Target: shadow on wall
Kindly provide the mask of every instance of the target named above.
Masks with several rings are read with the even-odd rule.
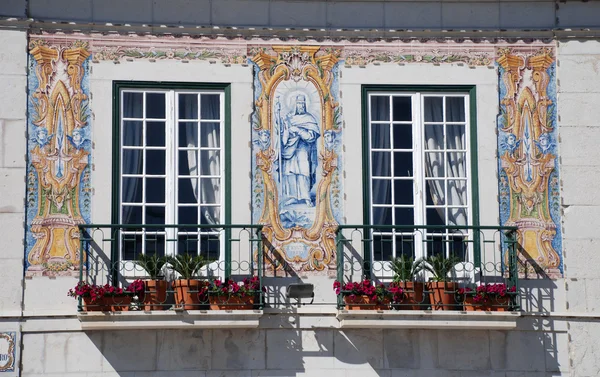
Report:
[[[343,376],[474,376],[537,375],[541,372],[544,376],[560,375],[556,346],[557,340],[552,335],[534,328],[529,331],[498,331],[476,330],[472,331],[399,329],[390,330],[374,329],[341,330],[325,328],[300,330],[301,325],[293,313],[270,317],[271,328],[246,330],[158,330],[87,332],[88,336],[103,356],[98,371],[118,373],[122,377],[147,376],[196,376],[207,370],[206,376],[248,377],[253,376],[291,377],[322,376],[332,377]],[[91,371],[93,354],[80,361]],[[300,321],[311,321],[305,315]]]

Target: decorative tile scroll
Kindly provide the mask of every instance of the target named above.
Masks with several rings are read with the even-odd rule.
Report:
[[[342,115],[339,100],[339,51],[326,50],[316,46],[274,46],[269,49],[254,50],[252,61],[254,69],[255,112],[252,119],[253,157],[253,222],[265,225],[263,232],[266,236],[267,263],[265,267],[268,274],[276,275],[292,270],[312,273],[333,274],[336,268],[335,232],[342,215],[341,190],[339,175],[341,167],[341,139]]]
[[[524,51],[517,48],[499,48],[497,62],[499,69],[500,105],[501,113],[498,120],[500,215],[502,225],[518,227],[520,274],[529,277],[547,277],[554,278],[562,276],[563,270],[562,260],[559,180],[557,143],[556,72],[555,47],[543,47],[532,51]]]
[[[91,145],[88,76],[88,65],[90,53],[86,42],[76,41],[66,45],[51,45],[42,40],[32,39],[29,46],[29,61],[28,148],[26,262],[26,276],[57,275],[78,275],[80,261],[78,225],[90,221],[91,200],[90,169]]]

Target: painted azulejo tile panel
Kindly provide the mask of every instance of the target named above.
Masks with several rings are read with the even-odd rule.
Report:
[[[0,332],[0,372],[14,372],[16,368],[16,354],[15,350],[16,346],[16,332]]]
[[[502,225],[518,226],[517,239],[519,246],[519,271],[522,276],[558,278],[563,274],[558,159],[557,143],[556,76],[555,46],[548,46],[530,50],[521,50],[517,48],[498,48],[496,61],[499,67],[500,113],[498,120],[500,216]]]
[[[29,43],[28,106],[28,141],[26,276],[59,275],[77,275],[80,267],[78,225],[90,222],[91,196],[90,174],[91,138],[89,99],[88,68],[90,54],[86,42],[72,41],[49,45],[45,40],[32,38]]]
[[[340,180],[342,112],[339,100],[339,84],[340,50],[310,46],[274,46],[251,49],[251,61],[254,66],[254,88],[255,112],[252,119],[253,155],[253,222],[265,225],[264,232],[270,250],[278,250],[280,255],[270,255],[275,263],[267,263],[266,270],[273,274],[290,269],[318,274],[333,274],[335,270],[335,231],[342,218],[342,189]]]

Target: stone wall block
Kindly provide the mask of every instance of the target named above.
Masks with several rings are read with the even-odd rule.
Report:
[[[102,370],[102,364],[103,356],[101,352],[102,336],[102,332],[77,332],[75,333],[66,333],[67,336],[65,340],[64,353],[66,356],[66,372],[93,372]]]
[[[25,32],[21,31],[2,30],[0,33],[0,46],[3,46],[0,50],[0,67],[2,67],[1,75],[27,75],[27,36]],[[1,5],[4,6],[7,0],[4,0]],[[3,15],[7,14],[0,10]]]
[[[574,239],[568,238],[564,240],[563,247],[567,256],[565,259],[566,269],[565,276],[571,279],[598,278],[598,274],[596,269],[589,267],[600,265],[600,253],[597,252],[597,246],[600,241],[599,238],[591,238]]]
[[[157,356],[157,332],[154,330],[130,330],[128,331],[108,331],[104,333],[102,352],[104,356],[102,370],[108,372],[116,371],[120,372],[135,371],[152,371],[156,370]]]
[[[265,336],[265,331],[256,329],[248,330],[233,330],[225,329],[223,330],[214,330],[212,337],[212,351],[211,362],[212,368],[224,370],[229,369],[245,370],[246,369],[266,369],[265,349],[266,345]]]
[[[158,351],[157,362],[157,370],[164,370],[173,371],[180,370],[206,370],[211,369],[210,363],[211,359],[212,332],[207,330],[164,330],[157,332]]]
[[[568,333],[558,333],[546,332],[543,334],[544,338],[544,346],[546,358],[546,371],[553,372],[569,372],[569,360],[568,337]]]
[[[0,119],[10,120],[21,119],[26,119],[27,93],[27,79],[25,75],[21,76],[14,76],[0,75],[0,87],[3,89],[0,92],[0,103],[4,104],[0,108]]]
[[[46,350],[46,344],[45,340],[46,334],[38,333],[22,333],[23,351],[22,356],[23,366],[22,371],[25,375],[32,374],[40,374],[44,373],[44,365]]]
[[[301,331],[284,329],[286,330],[268,330],[266,333],[266,342],[267,346],[266,355],[267,369],[300,369],[304,368],[309,369],[315,368],[322,369],[330,369],[334,367],[333,358],[333,331],[324,329],[322,330],[303,330]]]
[[[221,0],[216,2],[212,2],[212,20],[213,24],[223,26],[253,26],[268,24],[269,6],[269,1],[261,0]],[[242,18],[238,17],[241,13],[245,16]],[[231,11],[235,8],[235,12]]]
[[[507,369],[515,371],[525,371],[529,372],[540,371],[545,371],[545,357],[543,333],[536,331],[508,331],[506,338],[506,351]]]
[[[600,218],[600,206],[570,206],[565,208],[564,207],[563,226],[565,239],[588,239],[592,238],[596,239],[599,235],[596,220]]]
[[[595,40],[591,39],[583,39],[579,40],[559,40],[558,51],[559,56],[568,55],[575,55],[600,54],[600,41]]]
[[[568,306],[567,310],[571,312],[587,312],[587,300],[586,279],[572,278],[573,279],[568,279],[566,283],[568,287],[567,294],[567,298]]]
[[[384,364],[382,334],[382,329],[354,329],[336,332],[334,333],[334,368],[359,369],[364,369],[383,368]]]
[[[505,350],[506,348],[506,332],[502,331],[489,331],[490,350],[490,354],[491,368],[494,370],[503,370],[507,369],[507,363]]]
[[[596,322],[587,322],[572,321],[570,324],[570,344],[571,372],[571,376],[588,377],[597,376],[600,369],[600,342],[597,341],[600,337],[600,323]]]
[[[332,1],[327,3],[327,27],[346,28],[377,28],[384,27],[383,22],[384,8],[382,3],[366,1],[346,2],[348,1]]]
[[[25,186],[25,169],[0,168],[0,194],[0,213],[23,213],[24,206]]]
[[[26,134],[26,121],[24,120],[0,120],[0,167],[19,168],[25,168],[26,166],[27,140],[25,136]]]
[[[569,205],[600,206],[600,190],[597,189],[600,184],[600,176],[598,173],[598,165],[594,166],[585,166],[581,167],[571,166],[561,170],[562,190],[563,205]]]
[[[152,19],[152,0],[92,0],[93,2],[92,6],[93,18],[94,22],[107,22],[116,23],[120,22],[145,23],[149,23]]]
[[[597,140],[600,140],[600,127],[584,119],[581,123],[588,122],[589,126],[580,126],[566,127],[561,125],[559,131],[561,140],[559,145],[562,177],[564,182],[564,174],[569,172],[571,168],[590,167],[598,166],[600,161],[600,149],[597,144]],[[597,113],[600,120],[600,106],[596,106],[597,109],[589,109],[579,112],[581,118],[586,118],[592,114]],[[593,94],[593,96],[600,102],[600,95]],[[568,193],[563,190],[563,196]],[[589,98],[582,101],[589,101]]]
[[[455,330],[437,330],[438,342],[438,351],[439,365],[441,368],[458,370],[485,370],[491,368],[490,351],[490,339],[489,332],[485,331],[463,331],[458,337]]]
[[[292,2],[283,0],[272,0],[270,4],[270,22],[273,26],[292,27],[325,27],[326,23],[326,2]]]
[[[23,269],[23,258],[17,258],[15,259],[2,259],[0,263],[2,269],[0,283],[2,285],[2,289],[0,289],[0,313],[9,316],[17,316],[21,314],[22,291]]]
[[[396,368],[419,369],[420,363],[419,334],[417,330],[390,330],[383,332],[384,350],[384,364],[386,368]]]
[[[92,0],[29,0],[29,10],[31,17],[45,20],[70,21],[92,21]]]
[[[559,56],[560,66],[558,71],[558,75],[560,82],[560,92],[583,93],[596,93],[599,91],[597,83],[600,78],[600,55],[569,55],[565,56]]]
[[[19,259],[22,261],[24,253],[23,235],[24,235],[24,213],[4,213],[0,212],[0,229],[2,229],[2,252],[0,252],[0,260],[7,259]]]

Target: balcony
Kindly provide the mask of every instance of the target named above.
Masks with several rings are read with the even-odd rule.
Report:
[[[269,315],[316,315],[334,317],[339,328],[491,328],[500,329],[515,328],[519,311],[520,295],[518,286],[516,229],[508,227],[464,226],[392,226],[340,225],[336,234],[337,268],[324,277],[296,271],[278,256],[280,251],[273,249],[263,234],[261,225],[80,225],[80,280],[85,283],[125,288],[138,279],[148,280],[149,274],[139,259],[140,255],[172,256],[183,255],[202,256],[205,262],[193,272],[193,277],[203,282],[182,293],[177,278],[181,275],[169,267],[176,262],[172,259],[160,268],[160,278],[170,282],[164,294],[158,294],[146,284],[131,298],[124,299],[120,296],[108,297],[105,301],[92,303],[79,299],[79,317],[83,329],[184,328],[204,328],[217,327],[248,328],[259,327],[261,317]],[[401,294],[393,296],[389,291],[379,307],[371,307],[365,302],[355,302],[351,311],[345,301],[352,295],[348,283],[362,282],[367,279],[388,290],[393,286],[401,288]],[[230,280],[240,283],[251,278],[256,283],[249,294],[254,300],[243,308],[231,293],[218,294],[213,288]],[[308,282],[314,286],[314,296],[310,299],[294,299],[286,292],[289,285]],[[501,295],[484,292],[486,287],[507,287]],[[415,271],[405,268],[408,262],[423,265]],[[483,300],[472,302],[479,288],[483,291]],[[340,282],[340,294],[336,295],[333,289],[334,281]],[[194,302],[183,301],[185,295],[196,298]],[[228,293],[235,289],[230,285]]]

